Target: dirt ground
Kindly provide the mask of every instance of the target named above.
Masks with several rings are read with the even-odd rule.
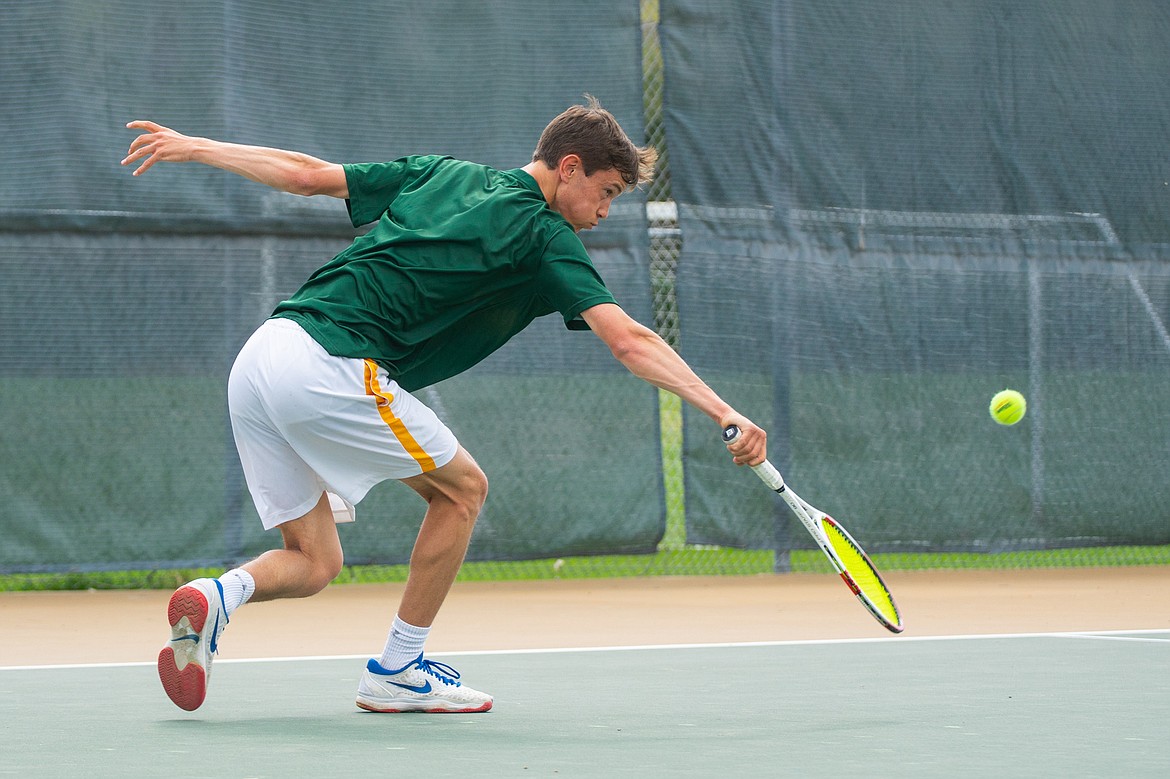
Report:
[[[873,620],[834,575],[790,574],[746,577],[681,577],[456,584],[436,622],[427,650],[432,652],[880,637],[891,636]],[[1067,631],[1170,629],[1170,566],[1133,568],[1003,571],[893,572],[885,576],[903,613],[907,636],[925,636]],[[7,592],[0,595],[0,666],[153,661],[170,632],[164,615],[170,591]],[[235,614],[221,644],[221,658],[250,658],[378,654],[402,591],[401,585],[336,585],[309,599],[249,604]]]

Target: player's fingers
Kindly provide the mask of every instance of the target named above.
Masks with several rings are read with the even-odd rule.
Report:
[[[163,139],[153,134],[141,135],[133,141],[127,155],[120,163],[125,166],[142,160],[146,160],[133,172],[135,176],[140,175],[157,162],[175,158]]]
[[[172,130],[156,123],[142,120],[135,120],[125,126],[130,129],[137,129],[146,131],[133,138],[129,146],[129,151],[133,152],[140,149],[144,146],[160,140],[165,136],[158,135],[161,133],[173,134]]]
[[[135,138],[130,144],[127,155],[122,161],[122,165],[127,165],[140,159],[147,156],[158,156],[160,152],[158,137],[152,134],[144,134]]]
[[[168,128],[152,121],[144,120],[135,120],[126,124],[127,129],[141,129],[151,133],[167,130]]]
[[[139,139],[147,136],[140,136],[131,143],[128,149],[127,155],[123,162],[124,164],[129,161],[139,158],[149,153],[145,148],[146,142]]]
[[[148,169],[153,166],[158,159],[157,155],[152,155],[141,165],[133,172],[132,176],[138,176],[145,172]]]
[[[740,427],[741,434],[738,440],[728,446],[729,450],[733,457],[733,461],[738,465],[746,465],[753,466],[762,463],[766,458],[766,433],[760,428],[751,424],[747,424]]]
[[[753,466],[758,465],[766,459],[766,455],[758,451],[753,451],[745,454],[733,456],[733,462],[738,465],[744,465]]]
[[[145,143],[132,143],[125,158],[121,162],[122,165],[129,165],[145,157],[153,155],[151,150]]]
[[[155,162],[159,159],[157,154],[152,154],[146,158],[144,162],[135,169],[132,174],[134,176],[138,176],[154,165]],[[123,164],[129,164],[139,159],[141,159],[142,155],[135,155],[133,159],[129,158],[123,161]]]

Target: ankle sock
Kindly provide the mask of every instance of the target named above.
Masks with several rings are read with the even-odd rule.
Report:
[[[236,609],[248,601],[255,591],[255,582],[252,576],[245,569],[237,568],[225,573],[219,577],[219,581],[223,587],[224,603],[226,613],[229,618]]]
[[[423,652],[423,647],[430,631],[430,627],[418,627],[405,622],[396,615],[379,662],[384,669],[393,671],[401,669],[414,660]]]

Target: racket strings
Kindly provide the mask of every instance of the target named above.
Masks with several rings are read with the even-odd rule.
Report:
[[[820,522],[826,535],[858,591],[865,601],[892,625],[900,625],[900,616],[891,594],[867,556],[845,531],[828,517]]]

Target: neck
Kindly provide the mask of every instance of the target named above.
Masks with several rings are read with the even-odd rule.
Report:
[[[548,167],[542,161],[534,161],[521,168],[535,179],[545,199],[551,206],[554,201],[558,180],[556,170]]]

